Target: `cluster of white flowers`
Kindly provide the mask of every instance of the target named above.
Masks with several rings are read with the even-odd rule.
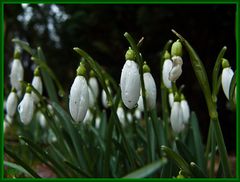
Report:
[[[5,117],[7,121],[12,120],[16,112],[17,106],[18,105],[18,110],[20,117],[21,122],[26,125],[29,124],[33,117],[34,112],[36,106],[39,101],[39,100],[38,96],[34,93],[33,94],[32,89],[30,85],[26,86],[26,91],[20,103],[18,104],[19,100],[22,96],[22,90],[21,81],[23,81],[24,70],[20,59],[20,53],[18,49],[17,49],[14,54],[14,58],[11,69],[10,76],[10,81],[12,89],[12,90],[8,97],[7,96],[6,107],[6,115]],[[39,67],[37,67],[34,72],[34,77],[32,81],[32,85],[39,93],[41,95],[43,91],[43,87],[42,82],[40,75]]]

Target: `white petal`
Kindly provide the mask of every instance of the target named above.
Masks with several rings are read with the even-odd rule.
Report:
[[[141,94],[139,98],[137,105],[138,103],[138,109],[143,112],[144,110],[143,99]]]
[[[37,112],[37,116],[40,126],[43,128],[47,127],[46,126],[46,119],[43,113],[39,111]]]
[[[106,93],[103,89],[102,91],[102,96],[101,100],[102,98],[102,103],[105,108],[108,108],[108,102]],[[108,89],[108,90],[110,93],[111,95],[111,90],[109,86]]]
[[[95,77],[91,77],[89,80],[89,83],[90,89],[91,87],[94,93],[95,99],[98,97],[99,91],[98,83],[96,78]]]
[[[141,119],[142,115],[141,117],[142,114],[140,109],[136,108],[135,112],[134,113],[135,118],[137,119]],[[141,96],[140,95],[140,97],[141,97]]]
[[[127,114],[127,119],[129,123],[132,123],[133,119],[133,117],[131,113],[129,111]]]
[[[82,76],[77,76],[74,81],[70,91],[69,107],[70,113],[75,122],[83,121],[89,106],[89,102],[88,87],[87,83],[84,77]]]
[[[37,76],[34,76],[33,81],[32,79],[32,83],[33,87],[40,93],[38,94],[41,94],[42,96],[43,88],[41,77]],[[38,96],[32,91],[32,95],[34,99],[34,100],[36,104],[39,100]]]
[[[169,101],[169,104],[172,109],[172,106],[174,102],[174,94],[173,93],[169,93],[168,97]]]
[[[95,127],[98,129],[100,127],[101,121],[100,117],[96,117],[95,123]]]
[[[229,93],[230,85],[232,78],[234,74],[231,68],[229,67],[225,68],[224,68],[222,72],[222,86],[224,93],[227,98],[228,100],[229,98]]]
[[[178,65],[182,66],[183,62],[182,57],[178,56],[174,56],[172,57],[173,65],[174,66]]]
[[[183,116],[182,110],[179,102],[174,102],[172,107],[171,112],[170,119],[172,128],[174,132],[178,133],[180,132],[184,129]]]
[[[89,98],[89,107],[93,107],[95,103],[95,98],[93,90],[89,87],[88,86]]]
[[[88,109],[85,117],[83,121],[84,124],[87,124],[91,122],[93,118],[93,116],[92,112]]]
[[[122,107],[118,107],[117,110],[117,115],[121,124],[124,126],[125,126],[125,116],[124,111]]]
[[[23,79],[24,70],[21,62],[19,59],[14,59],[12,65],[10,76],[10,78],[11,86],[17,90],[17,91],[21,90],[21,85],[20,81],[24,80]]]
[[[182,100],[181,102],[181,106],[183,114],[183,120],[185,124],[188,123],[190,116],[190,111],[188,103],[186,100]]]
[[[147,72],[149,73],[144,73],[143,78],[144,76],[144,81],[146,92],[146,97],[147,107],[149,110],[153,110],[151,109],[155,108],[156,104],[156,85],[154,80],[151,74],[151,73]]]
[[[172,84],[170,79],[169,81],[169,74],[172,68],[173,64],[171,60],[170,59],[166,59],[164,62],[162,72],[162,77],[164,85],[168,88],[172,88]]]
[[[25,94],[22,101],[21,102],[18,107],[18,109],[22,123],[26,125],[29,124],[33,117],[35,107],[33,99],[30,93],[25,93]]]
[[[174,82],[181,76],[182,72],[182,66],[180,65],[175,65],[177,66],[173,66],[173,67],[169,74],[169,81],[170,79],[173,83]]]
[[[18,102],[18,98],[16,93],[15,92],[11,92],[8,97],[6,103],[6,111],[8,116],[13,117],[16,111],[17,106]]]
[[[121,94],[124,105],[130,109],[134,108],[136,105],[138,101],[140,94],[140,77],[137,63],[136,63],[133,61],[127,60],[124,65],[124,66],[122,70],[120,82],[121,92]]]

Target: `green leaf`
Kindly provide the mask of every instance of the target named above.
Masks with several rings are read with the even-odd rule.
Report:
[[[26,174],[28,176],[35,177],[33,176],[26,170],[21,166],[17,164],[11,162],[5,161],[4,162],[4,166],[6,166],[14,169],[20,172],[21,173]]]
[[[198,165],[193,162],[191,162],[190,165],[191,170],[193,174],[193,177],[200,178],[207,178],[207,176],[205,174]]]
[[[227,48],[228,47],[224,46],[219,53],[215,63],[214,68],[212,74],[212,85],[213,95],[216,96],[217,96],[217,86],[219,71],[222,63],[222,59],[227,49]]]
[[[84,177],[87,177],[92,178],[93,176],[86,171],[76,166],[68,161],[64,161],[64,163],[65,163],[71,168]]]
[[[180,169],[186,174],[190,176],[192,176],[192,172],[191,172],[189,164],[178,154],[171,149],[165,146],[161,146],[161,148],[166,154],[168,158],[173,159]]]
[[[152,174],[167,163],[167,160],[164,158],[162,159],[147,165],[127,175],[122,178],[143,178],[147,177]]]
[[[18,164],[30,174],[32,174],[30,175],[36,178],[41,178],[30,166],[23,161],[16,155],[5,147],[4,146],[4,151],[12,158],[15,160],[17,164]]]
[[[205,167],[204,160],[204,150],[203,146],[202,141],[200,130],[198,123],[198,120],[196,116],[195,112],[193,112],[191,113],[190,122],[193,130],[193,134],[195,149],[196,155],[195,153],[196,158],[196,162],[200,167],[203,171],[204,169],[204,165]]]
[[[34,52],[31,48],[27,42],[19,40],[20,39],[12,39],[12,43],[13,42],[17,44],[23,49],[27,52],[32,55],[34,54]]]
[[[193,161],[195,161],[195,160],[192,154],[189,150],[185,144],[178,139],[176,139],[176,143],[177,149],[180,155],[185,159],[187,163],[189,163]]]

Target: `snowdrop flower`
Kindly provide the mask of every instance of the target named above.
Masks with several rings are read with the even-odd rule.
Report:
[[[91,109],[88,109],[85,117],[83,121],[84,124],[86,124],[90,123],[93,119],[93,115],[91,111],[89,110]]]
[[[141,90],[140,95],[137,105],[139,106],[137,107],[142,113],[144,110],[143,99],[142,95],[142,91]]]
[[[182,66],[183,62],[181,57],[179,56],[176,56],[172,57],[173,62],[173,66],[170,72],[169,73],[169,81],[170,79],[173,83],[174,82],[181,76],[182,72]]]
[[[228,100],[229,100],[229,94],[231,81],[233,77],[234,73],[230,66],[230,65],[227,59],[223,59],[222,63],[222,67],[223,67],[221,80],[222,84],[222,86],[224,93]]]
[[[126,61],[122,70],[120,81],[121,95],[124,104],[127,108],[131,109],[135,107],[138,101],[140,94],[140,76],[137,63],[134,61],[135,57],[135,52],[134,54],[133,50],[129,49],[125,55]]]
[[[98,82],[94,74],[93,70],[91,70],[90,73],[90,78],[88,82],[89,86],[92,90],[94,94],[96,100],[97,98],[99,93],[99,89]]]
[[[175,99],[175,100],[172,107],[171,111],[170,120],[173,131],[177,133],[177,134],[181,132],[184,128],[185,127],[184,124],[183,117],[183,113],[180,102],[179,103],[179,99],[176,99],[176,96]]]
[[[95,103],[95,97],[94,92],[90,86],[88,86],[89,102],[89,107],[93,107]]]
[[[140,109],[138,108],[137,107],[134,113],[135,118],[139,120],[140,118],[141,120],[142,115],[141,117],[142,114]]]
[[[129,123],[132,123],[133,119],[133,117],[131,113],[129,111],[127,114],[127,119]]]
[[[144,63],[143,69],[144,73],[143,75],[145,87],[146,99],[146,105],[148,110],[152,110],[156,105],[156,85],[154,80],[150,72],[150,69],[146,63]],[[140,98],[139,96],[138,105],[140,110],[142,111],[144,110],[143,105],[143,103],[142,92]]]
[[[40,75],[39,67],[37,67],[34,72],[34,77],[32,81],[32,85],[39,93],[40,94],[42,95],[43,89],[42,81]],[[32,96],[34,100],[35,104],[36,103],[39,101],[39,97],[33,92],[32,91]]]
[[[97,116],[95,122],[95,126],[98,130],[100,128],[101,120],[99,116]]]
[[[89,105],[89,99],[88,86],[86,80],[84,76],[86,72],[86,70],[84,66],[81,62],[77,70],[77,75],[72,85],[70,90],[69,107],[70,113],[72,117],[75,122],[83,121],[84,118],[87,112]]]
[[[169,89],[168,99],[170,107],[172,108],[172,106],[174,102],[174,95],[171,89]]]
[[[7,99],[6,104],[6,110],[7,114],[9,117],[13,117],[15,114],[18,102],[18,97],[16,93],[16,89],[14,88],[13,88]]]
[[[18,111],[20,115],[21,122],[26,125],[30,123],[33,117],[35,107],[33,98],[31,94],[31,87],[29,86],[27,86],[25,95],[24,95],[23,99],[20,103],[18,107]]]
[[[188,123],[190,116],[190,111],[188,103],[185,98],[183,94],[181,97],[181,101],[180,104],[182,109],[183,115],[183,121],[186,125]]]
[[[125,117],[124,108],[123,110],[122,106],[118,106],[117,111],[117,115],[121,124],[122,124],[124,127],[126,123],[125,122]]]
[[[106,92],[104,91],[106,90],[102,90],[102,98],[101,96],[102,103],[105,108],[108,108],[109,107],[109,103]],[[106,82],[107,88],[110,94],[111,94],[112,90],[111,92],[111,89],[109,85],[109,81],[107,79]]]
[[[172,88],[172,84],[170,79],[169,78],[169,74],[172,69],[173,65],[172,60],[170,59],[166,59],[164,62],[162,72],[162,76],[163,82],[166,88]]]
[[[46,119],[44,115],[41,111],[38,111],[37,113],[37,117],[40,125],[43,129],[44,128],[46,127],[46,123],[47,123]]]
[[[24,74],[24,70],[22,64],[20,60],[20,53],[19,51],[15,51],[14,55],[14,59],[12,65],[10,75],[10,82],[13,89],[14,87],[17,91],[19,96],[21,95],[21,91],[22,89],[20,81],[24,80],[23,79]]]

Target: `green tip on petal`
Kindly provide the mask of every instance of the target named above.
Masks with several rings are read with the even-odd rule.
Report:
[[[108,87],[110,85],[109,80],[106,79],[105,82],[105,83]]]
[[[39,66],[35,68],[34,72],[34,76],[40,76],[40,70]]]
[[[21,54],[19,50],[17,48],[14,53],[14,59],[20,59],[21,58]]]
[[[17,91],[14,87],[11,89],[11,93],[12,92],[16,93]]]
[[[32,89],[30,84],[28,84],[26,88],[26,93],[31,93]]]
[[[229,61],[227,59],[223,58],[222,59],[222,67],[223,69],[229,67],[230,67]]]
[[[185,100],[185,98],[184,94],[181,94],[181,98],[179,99],[184,100]]]
[[[166,50],[164,54],[164,59],[170,59],[171,57],[170,53]]]
[[[95,73],[92,69],[89,74],[90,74],[90,77],[95,77]]]
[[[182,54],[182,45],[179,39],[173,43],[171,49],[171,56],[180,56],[181,58]]]
[[[133,62],[136,58],[136,54],[130,47],[129,50],[126,52],[125,57],[126,60],[133,60]]]
[[[180,102],[181,98],[179,94],[177,92],[174,97],[174,101],[179,102]]]
[[[76,71],[78,76],[85,76],[86,74],[86,69],[83,63],[81,61],[80,64]]]
[[[169,93],[173,93],[173,91],[171,88],[169,89],[168,90]]]
[[[143,72],[145,73],[150,72],[150,68],[146,63],[145,61],[143,67]]]

